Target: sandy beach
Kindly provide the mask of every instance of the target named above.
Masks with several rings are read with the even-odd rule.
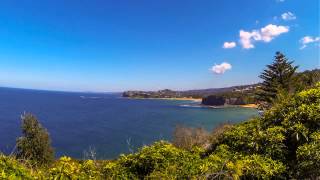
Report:
[[[258,108],[258,105],[256,104],[246,104],[244,105],[239,105],[240,107],[251,108]]]
[[[181,98],[147,98],[133,97],[129,97],[129,99],[149,99],[164,100],[174,100],[185,101],[189,101],[200,102],[203,100],[200,98],[189,98],[185,97]]]
[[[174,100],[176,100],[187,101],[185,100],[189,101],[200,102],[203,100],[200,98],[188,98],[184,97],[182,98],[154,98],[157,99]]]

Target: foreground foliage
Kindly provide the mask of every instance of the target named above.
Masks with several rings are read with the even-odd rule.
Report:
[[[118,159],[110,161],[106,160],[99,161],[87,160],[83,161],[71,159],[70,157],[62,157],[48,167],[31,168],[26,162],[20,162],[12,157],[0,155],[0,179],[99,179],[291,179],[315,179],[320,177],[320,84],[308,90],[302,91],[274,106],[261,117],[252,119],[237,125],[224,125],[214,131],[207,140],[211,143],[210,148],[199,147],[196,142],[195,133],[191,133],[192,143],[181,141],[188,146],[178,147],[168,142],[162,141],[157,142],[150,146],[145,146],[135,153],[126,155],[121,155]],[[188,132],[183,134],[188,136]]]
[[[282,163],[260,155],[255,154],[251,155],[232,154],[229,150],[229,146],[223,145],[219,146],[215,152],[206,157],[202,157],[204,150],[200,148],[195,148],[191,151],[180,149],[167,142],[160,141],[151,146],[145,147],[135,154],[124,155],[120,156],[118,160],[114,161],[103,161],[99,163],[91,160],[83,161],[74,160],[68,157],[62,157],[53,164],[50,168],[36,171],[31,171],[24,165],[18,162],[13,158],[1,156],[0,163],[1,170],[0,177],[5,178],[12,177],[24,179],[30,179],[35,178],[40,179],[45,177],[49,179],[144,179],[162,178],[167,179],[183,179],[196,178],[200,179],[213,178],[238,178],[244,176],[250,177],[269,178],[280,174],[285,171],[285,167]]]

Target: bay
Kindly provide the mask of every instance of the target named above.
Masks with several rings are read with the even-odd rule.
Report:
[[[30,112],[36,115],[40,121],[50,134],[57,158],[63,155],[70,156],[76,158],[85,158],[84,151],[94,150],[98,159],[106,158],[111,159],[118,157],[122,153],[127,153],[140,147],[151,143],[158,140],[171,140],[173,131],[177,124],[182,124],[193,127],[203,127],[210,130],[221,123],[226,122],[236,123],[258,115],[257,110],[249,108],[220,108],[216,109],[197,106],[198,103],[191,101],[159,100],[151,99],[130,99],[122,98],[120,93],[83,93],[31,90],[8,88],[0,88],[0,151],[8,154],[14,150],[15,142],[16,138],[22,134],[20,129],[21,121],[20,117],[23,112]]]

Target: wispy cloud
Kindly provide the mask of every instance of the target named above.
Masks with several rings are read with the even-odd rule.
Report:
[[[223,48],[227,49],[236,47],[236,43],[234,42],[224,42],[223,47]]]
[[[291,20],[295,20],[296,18],[296,17],[293,13],[289,12],[286,12],[282,14],[281,17],[282,19],[287,21]]]
[[[272,40],[276,37],[283,33],[287,33],[289,31],[289,27],[287,26],[279,26],[271,24],[268,25],[264,27],[259,30],[252,30],[251,32],[249,31],[240,30],[239,34],[241,46],[245,49],[250,49],[255,47],[253,43],[256,41],[270,42]]]
[[[320,42],[320,37],[319,37],[306,36],[302,38],[301,37],[300,42],[302,46],[300,48],[301,50],[307,47],[308,44]]]
[[[228,62],[224,62],[220,64],[216,64],[213,66],[212,67],[210,70],[216,74],[224,74],[226,71],[231,69],[232,68],[231,64],[227,63]]]

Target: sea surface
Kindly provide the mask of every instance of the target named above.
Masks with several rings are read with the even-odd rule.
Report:
[[[147,99],[130,99],[122,98],[120,93],[78,93],[31,90],[8,88],[0,88],[0,151],[6,153],[11,153],[14,149],[16,138],[22,134],[20,129],[21,121],[20,117],[23,112],[30,112],[36,115],[40,121],[50,134],[57,157],[67,155],[76,158],[88,158],[85,152],[93,151],[97,158],[116,158],[122,153],[127,153],[135,150],[143,145],[147,145],[157,140],[171,140],[172,134],[176,125],[181,124],[193,127],[203,127],[210,130],[219,124],[225,122],[240,122],[254,116],[259,116],[257,110],[249,108],[222,108],[216,109],[199,107],[197,102],[189,101],[161,100]]]

